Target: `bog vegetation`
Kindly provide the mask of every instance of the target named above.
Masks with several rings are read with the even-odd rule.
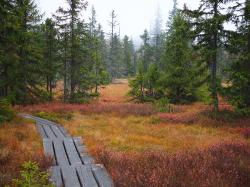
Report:
[[[0,7],[0,166],[0,186],[9,185],[24,186],[28,184],[43,186],[49,186],[47,172],[52,160],[43,156],[42,145],[31,121],[23,120],[16,116],[17,112],[25,112],[63,124],[72,135],[83,136],[90,151],[98,161],[104,164],[113,178],[117,186],[250,186],[250,141],[250,23],[250,4],[248,0],[200,0],[199,9],[192,10],[185,6],[178,10],[178,0],[173,0],[174,5],[169,14],[167,29],[163,29],[160,12],[156,16],[152,31],[145,30],[141,35],[142,45],[137,49],[129,36],[121,37],[119,31],[119,12],[112,11],[108,19],[110,28],[107,34],[97,19],[95,8],[89,6],[87,0],[67,0],[67,6],[58,8],[52,17],[45,19],[38,9],[34,0],[0,0]],[[91,14],[89,18],[84,15],[87,8],[91,8]],[[232,29],[227,29],[229,24]]]

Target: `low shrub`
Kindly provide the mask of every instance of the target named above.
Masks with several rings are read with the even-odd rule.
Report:
[[[1,123],[5,121],[9,121],[13,119],[14,117],[14,112],[11,108],[7,100],[3,99],[1,99],[0,102],[0,123]]]
[[[159,112],[171,112],[171,104],[170,104],[168,99],[165,97],[158,100],[155,100],[154,103],[155,106]]]
[[[63,114],[67,111],[67,113],[78,111],[84,113],[114,113],[119,114],[124,116],[127,115],[133,115],[144,116],[156,114],[158,112],[149,104],[134,104],[128,103],[120,104],[122,103],[114,104],[116,103],[109,104],[105,103],[87,104],[76,104],[54,103],[45,103],[47,104],[43,104],[24,106],[20,106],[20,107],[16,109],[23,112],[26,112],[36,114],[41,112],[42,111],[46,113],[51,113],[51,112]]]
[[[104,148],[97,148],[93,152],[99,162],[103,163],[114,179],[115,185],[120,187],[124,186],[134,186],[155,187],[166,186],[170,187],[183,186],[201,186],[205,187],[212,186],[248,187],[250,184],[250,148],[248,144],[238,142],[224,142],[212,146],[204,150],[180,152],[173,154],[158,152],[132,153],[115,152]]]
[[[205,103],[206,104],[210,104],[212,101],[209,89],[209,86],[206,84],[203,85],[196,90],[196,95],[198,100]]]
[[[23,170],[20,172],[20,176],[22,176],[18,179],[15,179],[14,182],[17,187],[51,187],[54,185],[49,184],[49,174],[40,170],[38,164],[34,162],[25,162],[22,166]]]

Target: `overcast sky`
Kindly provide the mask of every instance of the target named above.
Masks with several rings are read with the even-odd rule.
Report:
[[[92,5],[96,9],[98,22],[103,26],[105,32],[108,33],[110,30],[108,23],[108,20],[110,20],[110,14],[113,9],[117,15],[117,20],[120,24],[120,30],[121,36],[127,35],[132,38],[137,43],[141,41],[139,37],[143,32],[146,28],[150,31],[153,25],[152,24],[155,19],[157,10],[159,7],[163,21],[163,26],[166,26],[167,19],[169,15],[169,11],[173,8],[173,0],[88,0],[88,6],[87,10],[82,12],[82,17],[88,22]],[[66,7],[67,5],[66,0],[35,0],[37,3],[41,13],[45,13],[45,17],[51,17],[52,14],[55,13],[59,6]],[[188,8],[192,9],[196,9],[199,5],[200,0],[178,0],[178,8],[182,8],[184,4],[187,4]],[[226,24],[227,29],[232,29],[234,28],[231,24]],[[240,2],[244,2],[246,0],[239,0]],[[117,27],[117,31],[119,30]]]
[[[110,17],[110,12],[114,9],[117,15],[117,19],[120,24],[120,30],[122,36],[127,35],[134,38],[136,40],[141,35],[145,28],[150,30],[152,23],[155,18],[157,7],[161,7],[160,8],[164,26],[168,17],[169,12],[172,8],[173,4],[172,0],[88,0],[88,6],[87,11],[83,11],[83,18],[87,21],[90,14],[91,7],[94,6],[96,10],[97,14],[97,20],[101,23],[103,27],[105,32],[109,32],[108,21]],[[36,1],[41,12],[45,13],[45,17],[51,17],[52,13],[55,13],[59,6],[66,7],[66,0],[34,0]],[[178,0],[178,5],[181,9],[185,3],[191,8],[197,8],[199,4],[199,0]]]

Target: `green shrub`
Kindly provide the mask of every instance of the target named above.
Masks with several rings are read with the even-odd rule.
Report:
[[[91,94],[90,94],[86,92],[78,92],[76,93],[72,93],[69,100],[70,103],[84,104],[89,103],[90,99],[92,98]]]
[[[33,162],[27,162],[22,165],[23,169],[20,173],[20,179],[16,179],[14,180],[15,186],[20,187],[51,187],[55,185],[49,184],[49,174],[46,172],[44,172],[40,171],[38,164]]]
[[[161,112],[171,112],[171,106],[169,101],[168,98],[164,97],[163,98],[156,100],[155,100],[154,104],[158,111],[159,110]]]
[[[211,99],[210,93],[209,90],[209,86],[206,84],[202,85],[201,87],[197,88],[196,93],[197,99],[200,101],[204,102],[206,104],[210,104],[212,100]]]
[[[6,99],[2,99],[1,101],[0,99],[0,123],[4,122],[5,121],[9,121],[13,119],[14,117],[14,112],[11,108],[10,105]]]

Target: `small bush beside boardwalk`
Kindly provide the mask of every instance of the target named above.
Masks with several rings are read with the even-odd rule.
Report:
[[[124,152],[115,152],[102,147],[97,148],[93,151],[99,162],[103,163],[113,177],[116,186],[123,187],[131,186],[142,187],[178,187],[176,186],[187,187],[197,186],[208,187],[212,186],[215,187],[219,186],[232,187],[250,187],[250,145],[242,142],[224,142],[212,146],[207,149],[203,150],[179,152],[171,154],[167,153],[159,152],[130,153]]]

